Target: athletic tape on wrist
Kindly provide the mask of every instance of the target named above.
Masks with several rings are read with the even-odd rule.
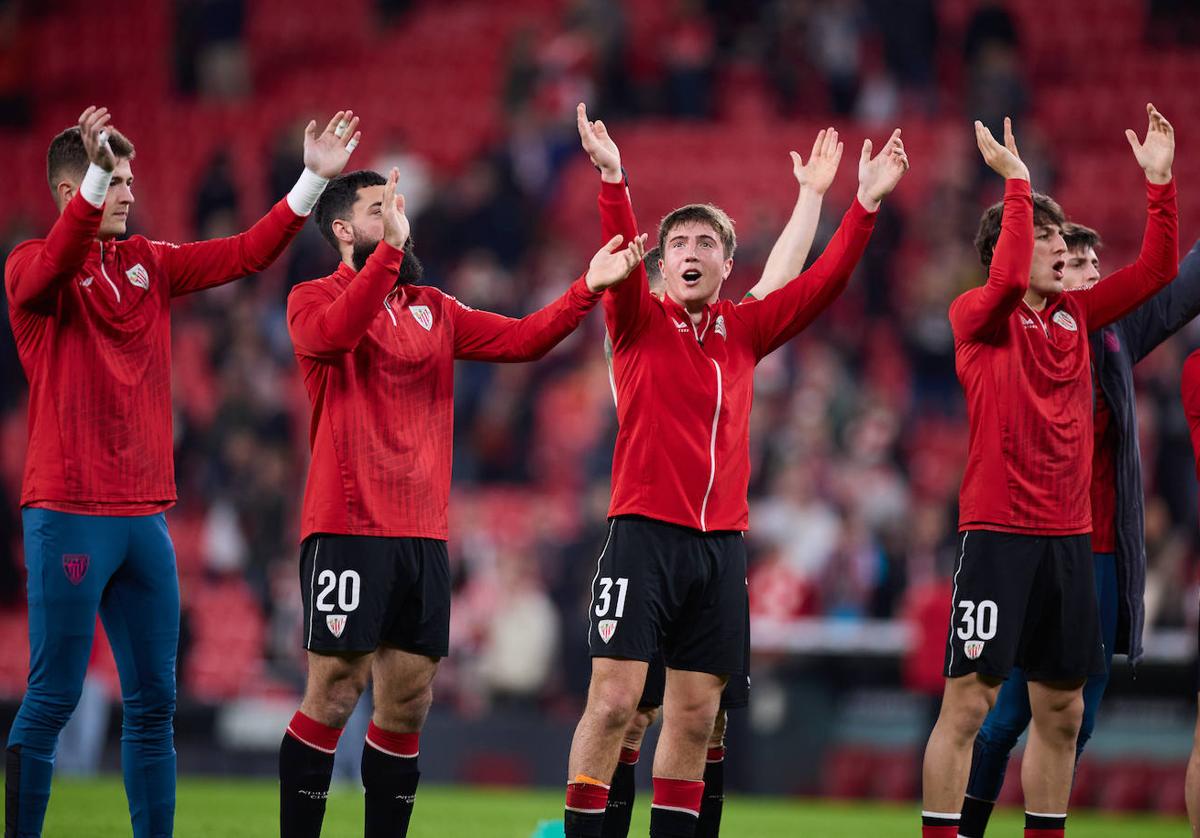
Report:
[[[306,167],[302,172],[298,180],[287,196],[288,205],[297,216],[309,216],[317,202],[330,180],[320,176]]]
[[[80,193],[93,207],[100,208],[104,203],[113,174],[94,163],[90,163],[87,171],[79,188]]]

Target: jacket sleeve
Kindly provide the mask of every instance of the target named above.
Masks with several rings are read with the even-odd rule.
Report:
[[[1019,306],[1029,286],[1034,240],[1032,195],[1029,182],[1022,179],[1011,179],[1006,181],[1001,229],[995,248],[986,283],[962,294],[950,305],[949,316],[956,341],[984,341],[998,331]]]
[[[603,306],[607,331],[615,347],[633,339],[644,325],[649,315],[652,302],[649,289],[648,279],[644,264],[639,264],[625,280],[608,290],[603,296]],[[602,181],[598,202],[601,216],[602,244],[619,234],[623,236],[623,248],[639,234],[628,190],[624,183],[614,184]]]
[[[1175,180],[1167,184],[1158,185],[1147,182],[1147,220],[1140,253],[1136,261],[1089,287],[1072,292],[1083,306],[1089,331],[1093,331],[1124,316],[1170,282],[1178,271],[1178,215]]]
[[[453,297],[446,296],[445,306],[454,324],[454,355],[459,359],[504,362],[519,362],[539,359],[574,331],[602,296],[588,290],[584,277],[580,277],[557,299],[541,309],[519,319],[469,308]]]
[[[68,203],[52,227],[45,240],[17,248],[7,260],[5,273],[6,291],[10,302],[16,307],[28,309],[42,308],[52,301],[60,290],[80,273],[98,233],[103,215],[103,208],[96,208],[77,193]]]
[[[307,217],[295,215],[284,198],[247,231],[235,236],[185,244],[176,244],[158,241],[152,242],[157,252],[159,263],[169,278],[172,296],[178,296],[218,286],[238,278],[266,269],[278,258],[305,223]]]
[[[381,241],[360,271],[343,291],[331,299],[327,288],[318,283],[309,282],[296,286],[288,297],[287,313],[289,333],[298,354],[316,358],[328,358],[353,351],[365,335],[388,294],[394,288],[403,252]]]
[[[869,240],[877,214],[869,212],[855,199],[845,214],[839,227],[820,256],[813,265],[782,288],[759,300],[748,299],[737,306],[738,315],[750,329],[756,357],[761,359],[800,332],[834,301],[845,288]]]
[[[1120,323],[1135,364],[1151,353],[1156,347],[1179,331],[1200,313],[1200,241],[1198,241],[1180,263],[1178,276],[1168,285],[1136,309],[1121,319]]]

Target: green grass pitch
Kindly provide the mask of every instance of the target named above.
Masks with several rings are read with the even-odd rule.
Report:
[[[721,834],[727,838],[893,838],[913,838],[920,835],[916,807],[735,796],[727,801]],[[531,838],[539,821],[561,819],[562,796],[558,791],[432,786],[419,790],[410,838]],[[184,778],[179,785],[175,836],[179,838],[268,838],[277,834],[277,784],[265,779],[219,780]],[[105,838],[131,835],[124,793],[118,777],[87,781],[56,780],[45,825],[44,838]],[[1151,838],[1188,835],[1183,819],[1120,816],[1089,812],[1070,815],[1068,834],[1074,838]],[[356,838],[362,835],[362,795],[345,788],[331,792],[323,838]],[[1022,835],[1021,813],[1006,810],[996,817],[989,833],[999,838]],[[648,792],[640,795],[630,835],[645,836],[648,830]]]

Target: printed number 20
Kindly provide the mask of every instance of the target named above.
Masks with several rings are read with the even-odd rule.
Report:
[[[597,603],[595,611],[596,616],[601,617],[605,616],[608,612],[611,602],[610,592],[615,582],[618,592],[614,615],[615,618],[622,618],[627,593],[628,579],[623,577],[615,579],[604,577],[599,580],[602,589],[597,598]]]
[[[963,640],[977,639],[986,641],[993,639],[997,631],[998,613],[998,606],[994,601],[986,600],[979,602],[977,608],[975,602],[963,600],[959,602],[958,606],[964,610],[960,620],[963,625],[957,629],[958,637]]]
[[[325,600],[337,589],[337,606],[341,611],[350,612],[355,610],[359,605],[361,581],[358,573],[353,570],[346,570],[340,576],[332,570],[326,569],[321,572],[317,579],[318,584],[323,586],[321,592],[316,601],[316,609],[322,612],[330,612],[334,610],[334,604]]]

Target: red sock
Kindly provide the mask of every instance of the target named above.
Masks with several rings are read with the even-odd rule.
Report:
[[[698,817],[701,806],[704,788],[703,781],[682,780],[654,777],[652,781],[653,785],[653,795],[652,808],[661,808],[689,812]]]
[[[606,807],[609,790],[609,786],[596,783],[586,782],[575,782],[567,785],[565,805],[567,809],[584,814],[603,814]]]
[[[288,725],[287,733],[297,740],[310,747],[326,753],[331,754],[335,752],[342,729],[327,726],[297,711]]]
[[[371,721],[365,738],[367,743],[378,750],[390,756],[405,758],[416,758],[419,753],[419,733],[400,733],[388,731],[378,727]]]
[[[722,762],[725,758],[726,750],[724,746],[717,746],[719,747],[709,748],[707,752],[706,762],[709,763]]]
[[[622,746],[619,757],[619,762],[630,765],[636,765],[640,756],[640,750],[636,750],[625,747]]]
[[[1047,814],[1033,813],[1026,811],[1025,838],[1064,838],[1065,830],[1066,814]]]

